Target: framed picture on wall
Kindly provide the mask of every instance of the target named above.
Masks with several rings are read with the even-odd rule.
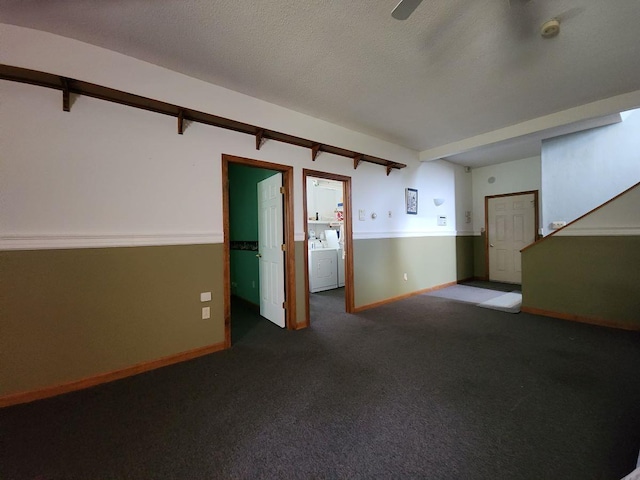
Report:
[[[417,189],[409,188],[405,188],[406,206],[406,214],[412,214],[417,215],[418,209],[418,193]]]

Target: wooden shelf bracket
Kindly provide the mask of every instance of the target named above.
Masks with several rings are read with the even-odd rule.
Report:
[[[362,160],[363,155],[361,154],[357,154],[354,158],[354,169],[357,169],[359,165]]]
[[[63,111],[68,112],[70,112],[70,96],[69,83],[68,79],[64,77],[60,77],[60,81],[62,86],[63,102]]]
[[[184,111],[181,109],[179,109],[178,114],[178,134],[182,135],[184,132]]]
[[[312,161],[315,161],[318,154],[320,150],[321,145],[319,144],[315,144],[311,146],[312,154]]]
[[[255,135],[256,137],[256,150],[260,150],[261,145],[264,134],[264,129],[258,128]]]

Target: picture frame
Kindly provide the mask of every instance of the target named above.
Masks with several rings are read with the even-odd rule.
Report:
[[[417,215],[418,211],[418,190],[411,188],[405,188],[406,210],[407,214]]]

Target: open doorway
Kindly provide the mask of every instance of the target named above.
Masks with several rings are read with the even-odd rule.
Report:
[[[253,321],[270,321],[281,327],[294,329],[296,324],[295,305],[295,277],[292,201],[293,184],[292,167],[233,156],[222,155],[224,249],[224,298],[225,340],[227,348],[250,327]]]
[[[303,194],[305,235],[307,250],[305,261],[306,311],[310,319],[310,309],[309,304],[310,296],[322,292],[331,292],[332,296],[344,295],[345,312],[351,313],[354,308],[353,279],[353,252],[351,210],[351,177],[304,169],[303,174]]]

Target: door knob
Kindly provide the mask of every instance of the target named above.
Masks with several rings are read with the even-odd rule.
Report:
[[[259,253],[257,254],[256,255],[257,258],[261,258],[263,256]]]
[[[490,244],[490,247],[494,247],[494,244]]]

